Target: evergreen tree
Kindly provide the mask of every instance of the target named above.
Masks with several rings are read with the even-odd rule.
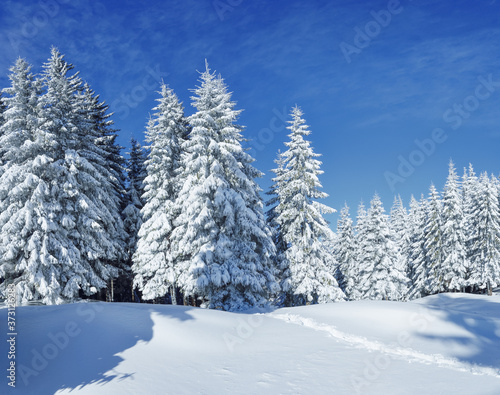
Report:
[[[5,122],[5,119],[4,114],[7,108],[7,107],[3,99],[3,94],[1,90],[0,93],[0,128],[2,127]],[[3,162],[2,161],[3,154],[2,151],[3,151],[0,147],[0,177],[2,173]],[[1,134],[0,137],[1,139]]]
[[[278,214],[277,221],[281,228],[283,240],[286,245],[285,257],[288,267],[285,271],[282,281],[282,289],[286,296],[286,305],[297,305],[313,303],[323,303],[345,299],[345,296],[338,286],[337,282],[329,269],[335,266],[332,254],[327,250],[326,242],[332,238],[332,233],[322,214],[335,212],[331,208],[316,201],[329,195],[320,191],[321,185],[317,176],[323,173],[320,169],[321,162],[315,158],[321,155],[314,153],[309,141],[303,139],[311,133],[302,118],[303,112],[296,106],[292,111],[292,121],[289,121],[290,141],[284,144],[289,148],[282,154],[285,162],[282,174],[276,178],[279,186],[278,194],[279,203],[276,209]]]
[[[0,127],[5,123],[5,119],[4,114],[7,108],[7,106],[4,101],[2,91],[0,91]],[[2,164],[1,160],[2,154],[0,149],[0,151],[0,170]]]
[[[176,290],[178,286],[178,280],[177,261],[172,249],[172,233],[175,227],[175,222],[180,213],[178,195],[182,185],[181,173],[182,171],[181,154],[186,132],[184,113],[183,107],[173,90],[162,84],[157,106],[153,109],[155,112],[147,127],[146,137],[148,144],[149,156],[145,163],[147,175],[144,181],[144,191],[143,198],[145,203],[142,212],[143,221],[138,234],[137,249],[133,258],[134,283],[142,293],[144,299],[152,299],[165,296],[170,291],[172,304],[176,304]],[[143,187],[139,183],[142,176],[138,163],[132,167],[131,178],[131,188],[139,190]],[[140,158],[139,152],[133,150],[134,157]]]
[[[408,276],[411,282],[408,299],[412,300],[426,295],[426,283],[428,275],[428,265],[427,256],[425,248],[425,232],[424,232],[426,221],[426,201],[423,194],[419,203],[412,195],[410,203],[409,224],[409,241],[406,253],[408,261]]]
[[[3,96],[1,90],[0,93],[0,134],[1,132],[1,128],[5,122],[4,113],[6,111],[7,107],[3,100]],[[0,146],[0,177],[3,171],[3,157],[4,155],[3,150]],[[1,134],[0,137],[1,139]]]
[[[127,235],[127,252],[130,259],[135,252],[137,244],[139,230],[142,224],[142,218],[140,212],[144,204],[142,197],[144,190],[143,184],[146,176],[146,169],[145,165],[146,157],[146,153],[139,143],[133,137],[130,142],[131,148],[126,168],[128,181],[128,185],[126,189],[127,205],[123,213],[125,230]]]
[[[355,242],[352,219],[350,217],[349,212],[349,208],[346,204],[341,211],[341,215],[337,225],[337,238],[335,246],[335,251],[340,270],[339,285],[349,299],[351,298],[355,285],[355,273],[356,267],[354,242]]]
[[[207,64],[206,71],[201,74],[201,85],[194,90],[193,105],[197,112],[188,119],[192,128],[189,138],[183,145],[183,185],[178,197],[181,213],[172,235],[175,257],[178,262],[179,274],[179,284],[186,298],[197,300],[204,307],[228,310],[237,310],[265,304],[270,296],[278,291],[274,275],[273,258],[275,250],[270,231],[265,220],[259,186],[254,180],[262,174],[251,165],[255,161],[242,147],[241,127],[235,123],[241,111],[233,109],[235,105],[222,78],[211,73]]]
[[[5,122],[4,114],[7,108],[7,106],[4,101],[3,96],[3,94],[0,90],[0,126],[2,126]]]
[[[99,96],[85,83],[80,97],[83,101],[84,111],[82,115],[86,120],[94,138],[95,147],[91,147],[104,161],[104,167],[101,172],[108,175],[112,189],[113,199],[116,206],[112,209],[122,213],[126,204],[125,185],[125,160],[121,154],[122,147],[116,143],[117,130],[113,128],[113,122],[110,118],[112,114],[108,113],[109,107],[105,102],[101,102]],[[106,300],[114,301],[116,295],[120,301],[129,301],[131,276],[130,265],[126,264],[129,260],[127,245],[127,235],[122,216],[116,218],[115,225],[117,232],[117,240],[121,245],[120,249],[123,253],[116,256],[114,260],[108,260],[108,263],[119,269],[121,275],[115,280],[112,276],[106,290]]]
[[[474,248],[479,245],[479,235],[478,231],[479,227],[479,223],[475,213],[480,203],[480,198],[479,193],[480,189],[479,181],[474,171],[472,164],[469,164],[469,169],[464,169],[464,174],[462,180],[462,193],[464,224],[464,231],[466,236],[465,245],[467,262],[468,266],[464,276],[464,287],[472,292],[479,289],[479,283],[472,283],[472,278],[473,262],[477,262],[479,254],[479,251]]]
[[[37,126],[37,103],[41,88],[31,72],[31,66],[23,59],[19,58],[11,68],[9,78],[12,85],[2,91],[9,96],[1,98],[6,110],[2,110],[3,121],[0,130],[0,163],[1,167],[0,175],[0,293],[5,297],[6,287],[12,283],[19,283],[20,274],[25,273],[25,277],[30,276],[29,269],[36,256],[31,256],[28,260],[22,256],[28,253],[34,246],[26,246],[26,240],[32,232],[33,222],[33,214],[36,209],[38,197],[42,191],[37,191],[34,187],[38,180],[33,173],[33,154],[40,149],[34,143],[34,137]],[[21,283],[17,291],[21,293],[18,300],[25,294],[25,300],[30,300],[34,297],[24,289]],[[42,164],[39,160],[38,167]]]
[[[433,184],[431,184],[427,206],[426,221],[424,229],[424,246],[426,254],[427,268],[428,266],[425,290],[427,294],[434,294],[444,291],[444,283],[441,270],[443,261],[442,246],[442,203],[439,194]]]
[[[498,197],[499,195],[497,179],[492,178],[488,178],[487,174],[483,173],[480,178],[479,183],[478,204],[474,209],[473,215],[477,218],[478,227],[474,236],[475,245],[473,247],[474,252],[472,264],[472,270],[470,283],[476,285],[481,289],[485,289],[490,295],[492,290],[500,284],[500,213]]]
[[[467,260],[466,245],[465,226],[462,197],[458,182],[458,178],[453,164],[450,160],[449,168],[449,172],[443,196],[442,231],[442,262],[439,275],[443,282],[443,290],[448,291],[459,291],[463,289],[465,285],[465,277],[468,265]]]
[[[101,102],[98,95],[92,90],[88,84],[84,84],[83,91],[83,99],[85,100],[87,113],[96,137],[95,142],[106,162],[106,167],[112,176],[111,180],[116,198],[120,203],[120,208],[123,209],[127,203],[125,191],[125,182],[126,176],[125,169],[126,163],[125,159],[121,154],[122,147],[116,142],[118,135],[117,130],[113,128],[114,122],[109,118],[113,115],[109,112],[109,107],[105,102]]]
[[[401,197],[399,195],[394,198],[393,205],[390,212],[390,226],[395,238],[396,244],[400,253],[405,249],[407,242],[407,230],[408,214],[403,204]]]
[[[129,158],[126,162],[127,184],[125,196],[127,203],[122,213],[123,220],[126,237],[127,268],[129,269],[119,280],[118,288],[122,296],[122,301],[135,300],[135,295],[133,283],[133,273],[131,273],[132,259],[137,247],[138,233],[142,223],[142,219],[141,210],[144,204],[142,197],[144,192],[143,187],[143,182],[146,175],[145,162],[146,158],[146,154],[144,150],[136,140],[131,138],[131,150],[129,154]]]
[[[3,137],[10,141],[6,149],[11,156],[18,152],[17,158],[12,157],[2,177],[2,208],[1,212],[3,263],[4,267],[11,268],[9,276],[17,286],[19,301],[39,300],[48,304],[59,303],[83,295],[89,296],[106,287],[106,282],[118,274],[118,270],[108,262],[118,261],[123,255],[123,245],[121,241],[118,206],[111,181],[112,176],[106,167],[106,162],[95,142],[97,136],[85,102],[81,94],[83,88],[77,74],[67,76],[72,67],[57,50],[53,48],[51,57],[44,67],[42,79],[46,90],[37,102],[36,115],[38,119],[36,126],[25,129],[12,127]],[[18,63],[13,73],[13,81],[20,79],[22,65]],[[14,98],[22,95],[13,83]],[[10,106],[6,113],[8,117]]]
[[[367,215],[365,226],[366,242],[362,251],[363,271],[359,277],[360,285],[360,291],[364,298],[369,299],[392,300],[402,300],[406,297],[407,285],[408,280],[401,264],[402,258],[398,251],[397,247],[381,202],[379,196],[375,195],[371,202],[370,208]]]
[[[129,186],[128,190],[133,189],[139,200],[142,204],[144,203],[142,196],[144,193],[144,181],[147,175],[146,167],[145,165],[148,155],[148,153],[136,139],[132,138],[130,142],[131,148],[129,155],[129,159],[127,162],[127,177]],[[184,135],[181,136],[184,140]]]
[[[372,270],[372,263],[367,259],[367,255],[365,253],[369,248],[367,234],[368,230],[367,226],[367,212],[364,203],[360,202],[357,212],[356,224],[355,228],[354,259],[355,264],[351,271],[351,276],[353,279],[353,285],[349,292],[349,296],[350,300],[359,300],[363,298],[361,283],[361,278],[367,277]]]
[[[401,197],[398,194],[395,198],[390,214],[390,219],[389,223],[398,251],[402,258],[399,262],[401,270],[408,274],[409,269],[409,265],[407,251],[409,247],[408,218],[408,214],[406,209],[403,204]]]
[[[278,213],[279,197],[279,191],[281,187],[280,177],[282,176],[285,166],[285,159],[281,151],[279,151],[275,161],[277,168],[272,170],[276,176],[272,179],[273,183],[270,188],[270,189],[266,194],[272,197],[266,202],[266,206],[270,207],[266,213],[266,217],[267,223],[271,231],[274,244],[276,248],[275,262],[275,266],[277,269],[277,276],[279,279],[283,278],[284,272],[288,269],[288,264],[285,257],[286,245],[283,239],[283,234],[278,221],[279,211]],[[281,304],[285,301],[281,300],[277,303]]]

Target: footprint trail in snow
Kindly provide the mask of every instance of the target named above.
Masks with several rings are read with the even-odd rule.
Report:
[[[344,342],[357,348],[365,349],[371,352],[380,352],[395,358],[405,360],[409,362],[417,362],[427,364],[434,364],[440,367],[462,372],[466,372],[478,375],[485,375],[500,378],[500,370],[488,367],[484,367],[460,361],[456,359],[438,354],[426,354],[410,348],[389,345],[376,341],[370,340],[364,337],[351,334],[340,331],[333,326],[318,322],[313,319],[292,314],[277,314],[271,313],[266,315],[292,324],[300,325],[318,331],[324,332],[335,339]]]

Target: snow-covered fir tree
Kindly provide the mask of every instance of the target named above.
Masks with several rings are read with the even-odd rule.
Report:
[[[406,209],[403,204],[401,197],[399,196],[395,196],[393,204],[390,211],[390,225],[391,229],[394,234],[395,240],[398,248],[400,252],[403,251],[407,242],[407,230],[408,214]]]
[[[109,180],[111,184],[117,209],[121,213],[126,205],[125,184],[125,160],[121,153],[122,147],[116,143],[117,136],[117,130],[113,128],[113,122],[110,117],[109,107],[105,102],[101,102],[98,94],[95,93],[87,83],[84,83],[81,95],[84,104],[84,117],[87,121],[89,126],[92,130],[92,134],[96,147],[93,147],[97,155],[104,159],[104,168],[101,173],[110,175]],[[120,276],[116,281],[112,276],[106,290],[106,300],[111,301],[115,301],[115,294],[121,302],[128,299],[131,277],[130,266],[125,263],[130,259],[126,248],[127,240],[127,235],[122,216],[115,221],[115,226],[117,230],[117,237],[122,245],[122,250],[126,253],[118,255],[114,261],[109,261],[110,264],[120,269]],[[102,164],[96,164],[98,167]]]
[[[146,176],[146,169],[145,165],[146,157],[146,153],[136,139],[132,138],[130,142],[131,147],[129,155],[126,165],[127,178],[128,184],[126,189],[127,205],[123,211],[124,225],[127,236],[127,252],[130,259],[135,252],[137,244],[139,230],[142,224],[141,210],[144,205],[142,197],[144,190],[143,182]]]
[[[270,171],[274,172],[276,176],[272,179],[273,183],[266,194],[272,197],[265,203],[269,208],[266,214],[266,219],[269,227],[272,233],[272,237],[276,248],[275,263],[277,270],[277,277],[282,278],[284,273],[288,267],[285,256],[286,246],[278,219],[279,214],[278,210],[279,200],[279,195],[278,193],[281,187],[281,182],[280,180],[284,170],[285,164],[285,159],[280,150],[275,161],[277,168]],[[277,304],[280,304],[284,301],[280,300]]]
[[[0,92],[0,134],[2,129],[1,128],[4,123],[5,123],[4,112],[6,111],[7,107],[3,100],[3,95],[1,90]],[[0,177],[2,173],[3,163],[3,151],[1,147],[0,148]],[[1,139],[1,134],[0,137]]]
[[[172,236],[178,268],[180,286],[185,298],[193,299],[203,307],[227,310],[238,310],[266,304],[270,296],[278,291],[273,263],[275,252],[271,232],[266,223],[259,188],[255,180],[262,174],[251,165],[255,161],[242,147],[242,127],[235,124],[241,111],[233,109],[235,105],[222,78],[212,73],[206,64],[206,70],[201,74],[200,85],[194,91],[193,102],[196,112],[188,119],[192,129],[188,139],[183,145],[183,185],[178,198],[181,212]]]
[[[464,169],[464,173],[462,179],[462,193],[464,224],[464,232],[466,236],[465,245],[468,266],[464,278],[464,286],[471,291],[479,290],[479,284],[473,283],[471,282],[473,266],[473,262],[475,262],[478,251],[474,248],[479,245],[478,239],[479,235],[478,231],[479,227],[479,223],[475,213],[480,204],[479,195],[480,188],[479,181],[474,171],[472,164],[470,164],[468,169]]]
[[[427,256],[425,248],[425,243],[424,232],[426,221],[426,206],[427,202],[423,194],[419,202],[412,196],[410,202],[410,210],[408,218],[408,233],[409,237],[408,248],[405,252],[408,263],[408,276],[411,284],[408,293],[408,299],[412,300],[426,295],[426,282],[428,274],[428,265]]]
[[[498,180],[492,176],[491,180],[486,173],[482,173],[479,181],[478,204],[474,209],[473,215],[476,217],[478,226],[475,232],[473,239],[475,243],[472,247],[474,252],[471,258],[472,269],[471,274],[470,284],[477,286],[479,289],[486,290],[490,295],[492,289],[500,285],[500,220],[499,197]]]
[[[1,90],[0,92],[0,132],[2,126],[5,122],[4,113],[6,111],[7,107],[3,99],[3,94]],[[0,177],[2,173],[2,163],[3,165],[2,158],[3,156],[2,149],[0,146]],[[1,134],[0,137],[1,139]]]
[[[337,237],[335,245],[335,252],[338,264],[339,264],[339,285],[346,295],[346,297],[350,299],[355,287],[355,272],[356,268],[355,255],[355,242],[353,226],[353,222],[349,214],[349,208],[346,203],[340,213],[340,218],[337,225]]]
[[[33,216],[37,206],[37,197],[41,192],[34,189],[37,180],[33,174],[33,153],[40,149],[34,144],[34,137],[37,126],[37,105],[40,92],[39,84],[31,72],[31,66],[23,59],[19,58],[11,68],[9,78],[12,85],[2,91],[8,96],[1,98],[6,107],[3,114],[4,121],[0,127],[0,162],[1,166],[0,177],[0,294],[5,295],[6,286],[12,283],[18,283],[21,275],[28,277],[30,269],[30,260],[23,259],[23,255],[29,251],[25,241],[32,234]],[[26,300],[34,299],[31,294],[26,293]]]
[[[7,106],[3,99],[3,94],[0,90],[0,126],[4,124],[5,120],[4,115],[5,110],[6,112]]]
[[[110,118],[112,114],[108,112],[110,107],[105,102],[101,102],[99,96],[92,90],[88,84],[84,84],[82,96],[86,104],[87,111],[93,128],[97,137],[95,141],[97,147],[101,149],[101,155],[106,159],[106,166],[112,177],[112,182],[116,197],[120,200],[120,205],[122,209],[126,206],[125,188],[125,178],[126,180],[125,167],[126,163],[125,159],[121,154],[122,147],[117,143],[118,131],[113,127],[114,123]]]
[[[378,195],[375,195],[371,202],[364,225],[365,227],[364,233],[366,237],[366,243],[364,243],[364,249],[360,251],[363,264],[363,270],[359,275],[359,289],[364,299],[395,300],[403,300],[406,296],[408,281],[405,272],[401,263],[402,259],[390,228],[388,219]]]
[[[134,283],[142,293],[143,299],[152,299],[165,296],[169,291],[172,303],[176,305],[176,291],[178,283],[177,257],[173,254],[172,241],[172,233],[175,227],[175,222],[180,213],[180,206],[181,202],[178,198],[179,192],[182,187],[182,166],[181,159],[182,145],[186,138],[187,131],[183,107],[173,90],[162,83],[157,106],[153,109],[155,112],[149,122],[146,133],[149,155],[145,163],[147,175],[144,181],[144,206],[141,212],[143,221],[138,234],[137,249],[133,257]],[[136,179],[133,188],[142,188],[138,182],[142,176],[139,169],[135,169],[132,175]]]
[[[441,270],[443,261],[442,246],[442,202],[438,192],[433,184],[431,184],[428,200],[426,206],[426,221],[424,229],[424,246],[426,254],[427,268],[426,283],[425,290],[427,294],[435,294],[444,291],[444,283]]]
[[[4,114],[7,108],[7,107],[3,99],[3,94],[1,90],[0,93],[0,128],[5,122]],[[0,153],[0,157],[1,159],[1,155]],[[1,166],[1,161],[0,164]]]
[[[133,274],[131,270],[133,256],[136,250],[139,230],[142,224],[142,219],[141,210],[144,204],[142,199],[143,189],[143,181],[146,175],[145,165],[146,155],[145,151],[133,137],[131,140],[131,150],[129,154],[129,158],[125,163],[127,177],[126,190],[124,195],[125,203],[125,207],[122,212],[125,233],[126,237],[127,269],[121,277],[117,280],[118,284],[117,289],[122,301],[136,301],[136,295],[133,284]]]
[[[351,270],[350,274],[353,279],[353,285],[349,292],[349,300],[359,300],[363,298],[363,295],[361,289],[361,278],[367,277],[372,270],[372,262],[369,261],[366,252],[369,248],[367,233],[368,230],[367,225],[367,212],[364,203],[360,202],[357,211],[354,242],[354,266]]]
[[[401,266],[401,269],[408,273],[409,268],[408,267],[409,263],[407,257],[407,251],[409,247],[408,220],[408,214],[400,196],[395,196],[393,206],[391,207],[389,224],[399,253],[402,258],[400,262]]]
[[[292,111],[292,120],[287,128],[291,131],[289,135],[290,141],[284,144],[289,148],[282,154],[285,161],[281,176],[275,178],[279,187],[277,192],[279,204],[276,208],[278,215],[276,219],[280,227],[286,248],[284,255],[288,267],[283,274],[282,285],[286,305],[299,305],[313,303],[323,303],[341,300],[345,297],[331,271],[335,265],[333,256],[327,247],[326,242],[332,238],[332,233],[322,214],[335,212],[330,208],[316,200],[329,196],[320,190],[321,185],[317,176],[323,173],[320,169],[321,162],[315,158],[321,156],[313,152],[310,142],[304,139],[311,133],[302,117],[303,112],[296,106]]]
[[[109,263],[120,260],[123,256],[123,246],[121,239],[120,215],[111,180],[112,176],[106,166],[106,162],[95,142],[97,137],[85,102],[81,95],[82,85],[77,75],[68,75],[73,66],[67,63],[56,49],[52,49],[52,56],[44,66],[42,80],[45,90],[37,101],[37,107],[30,126],[19,126],[19,110],[10,111],[21,96],[28,96],[19,86],[29,86],[33,96],[33,85],[22,62],[18,62],[12,71],[12,89],[6,92],[15,100],[8,100],[6,129],[3,136],[9,145],[5,147],[9,157],[2,180],[0,225],[2,229],[2,266],[7,269],[9,279],[17,284],[18,300],[22,303],[32,300],[39,300],[48,304],[60,303],[84,295],[91,295],[106,287],[106,282],[118,274],[118,269]]]
[[[460,291],[464,289],[466,272],[468,267],[467,259],[465,225],[463,210],[462,196],[453,162],[450,161],[449,168],[449,174],[445,185],[445,189],[443,194],[442,231],[442,262],[439,275],[443,282],[443,290],[448,291]]]

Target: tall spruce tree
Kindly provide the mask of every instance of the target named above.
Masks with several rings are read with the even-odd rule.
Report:
[[[475,243],[472,247],[474,252],[472,259],[472,270],[470,283],[478,286],[479,289],[486,290],[490,295],[493,288],[500,285],[500,213],[498,197],[499,197],[498,182],[496,178],[489,178],[487,174],[483,173],[479,179],[478,204],[474,208],[473,215],[476,217],[478,226],[473,239]]]
[[[443,251],[442,246],[442,202],[438,192],[433,184],[431,184],[427,205],[426,221],[424,229],[424,246],[426,254],[426,259],[428,268],[427,272],[425,289],[427,294],[435,294],[444,291],[444,283],[442,275]]]
[[[3,93],[4,92],[0,91],[0,128],[5,123],[5,119],[4,114],[7,108],[7,106],[4,101],[3,97]],[[2,159],[3,153],[2,155],[2,150],[0,147],[0,176],[1,174],[2,163]]]
[[[353,286],[349,292],[349,296],[350,300],[359,300],[363,298],[361,279],[364,278],[370,274],[372,270],[372,262],[370,262],[365,252],[369,249],[369,244],[367,234],[368,230],[367,225],[367,212],[364,204],[362,200],[358,206],[356,221],[354,243],[354,258],[355,266],[351,271],[351,275],[353,279]]]
[[[389,224],[399,253],[402,259],[399,262],[401,270],[408,274],[409,266],[407,251],[409,247],[409,233],[408,229],[409,223],[408,213],[403,204],[401,197],[397,195],[394,200],[393,206],[391,207]]]
[[[401,196],[397,195],[394,199],[393,205],[390,212],[390,226],[395,238],[396,244],[400,253],[404,250],[407,244],[408,240],[407,228],[408,218],[408,214],[406,209],[403,204]]]
[[[26,246],[26,239],[31,237],[34,219],[33,215],[38,205],[37,201],[42,192],[36,188],[39,179],[33,173],[33,155],[41,149],[35,144],[35,131],[38,124],[37,107],[40,91],[40,84],[36,81],[31,71],[31,66],[23,59],[19,58],[11,68],[9,78],[12,85],[2,91],[8,95],[2,98],[5,108],[2,115],[3,121],[0,127],[0,163],[1,167],[0,174],[0,294],[5,295],[6,287],[12,283],[19,284],[17,300],[23,302],[34,298],[32,292],[27,290],[24,284],[28,286],[34,283],[34,276],[29,272],[37,255],[29,255],[34,246]],[[19,277],[24,276],[24,281]],[[30,256],[26,260],[25,255]]]
[[[180,209],[178,197],[181,187],[182,167],[181,158],[182,146],[185,141],[187,131],[183,107],[173,90],[162,83],[158,105],[154,108],[155,112],[147,127],[146,137],[148,144],[149,156],[145,163],[147,175],[144,181],[144,206],[142,210],[143,221],[138,234],[137,249],[133,258],[134,283],[142,293],[143,299],[152,299],[165,296],[169,291],[172,303],[176,304],[176,291],[178,284],[177,258],[173,252],[172,241],[172,233],[175,227],[175,222],[180,213]],[[133,188],[141,188],[138,182],[142,176],[138,168],[131,175],[135,178]]]
[[[394,236],[389,226],[389,222],[379,197],[375,195],[371,202],[368,212],[365,225],[366,242],[365,247],[361,252],[365,266],[363,273],[359,278],[360,285],[359,289],[364,298],[369,299],[394,300],[403,300],[406,296],[408,280],[401,264],[402,259],[397,246],[394,240]]]
[[[97,138],[87,105],[81,94],[83,87],[77,74],[68,75],[73,66],[67,63],[57,49],[53,48],[51,57],[44,67],[42,78],[45,91],[37,102],[37,124],[20,146],[8,147],[9,152],[19,152],[18,159],[12,159],[4,174],[5,182],[1,184],[7,193],[2,195],[2,248],[6,250],[3,260],[5,265],[15,269],[9,274],[17,286],[20,303],[38,299],[47,304],[59,303],[84,295],[90,296],[106,286],[106,282],[118,274],[118,269],[109,263],[120,260],[123,253],[120,230],[120,217],[116,197],[113,192],[112,176],[106,166],[106,161],[95,142]],[[7,136],[25,133],[15,128],[7,132]]]
[[[356,268],[355,255],[355,248],[354,243],[355,241],[353,227],[353,222],[349,214],[349,208],[346,203],[339,214],[341,215],[337,225],[337,239],[335,245],[335,251],[340,270],[339,281],[339,285],[349,299],[351,298],[355,285],[355,272]]]
[[[408,299],[413,299],[420,298],[426,295],[426,284],[428,273],[428,262],[425,247],[425,241],[426,207],[426,198],[422,195],[419,203],[412,195],[410,203],[409,224],[409,241],[408,248],[406,252],[408,263],[408,276],[410,280],[410,286],[408,294]]]
[[[4,124],[5,122],[4,114],[7,108],[7,106],[4,101],[3,98],[3,94],[0,90],[0,126]]]
[[[121,301],[134,301],[136,298],[133,282],[133,272],[130,270],[132,266],[132,259],[137,247],[138,235],[139,230],[142,224],[142,219],[141,210],[144,204],[142,197],[144,192],[143,187],[143,182],[146,175],[145,165],[146,155],[145,151],[133,137],[131,140],[131,150],[129,154],[129,158],[126,162],[127,185],[125,195],[126,204],[122,214],[126,239],[127,266],[128,270],[118,279],[118,291],[121,295]]]
[[[193,104],[197,111],[188,119],[192,129],[188,139],[183,145],[183,184],[178,197],[181,212],[172,235],[175,256],[179,270],[179,284],[185,297],[196,301],[203,307],[230,310],[244,309],[265,304],[271,295],[278,291],[273,264],[275,249],[270,231],[266,223],[259,188],[255,180],[262,174],[251,165],[255,161],[242,147],[242,127],[235,124],[241,111],[233,109],[235,105],[222,78],[212,73],[206,64],[206,69],[201,75],[201,85],[194,90]]]
[[[116,143],[117,130],[112,127],[114,123],[111,119],[112,114],[108,113],[109,107],[105,102],[101,102],[99,96],[86,82],[80,95],[83,102],[83,117],[86,119],[96,146],[91,148],[104,160],[104,166],[101,172],[108,175],[112,190],[113,198],[116,208],[121,214],[126,204],[125,185],[125,160],[121,153],[122,147]],[[127,245],[127,235],[122,217],[117,217],[115,223],[117,240],[121,245],[120,250],[123,252],[107,262],[119,269],[120,275],[116,280],[112,276],[106,288],[106,300],[114,301],[116,297],[120,301],[128,301],[131,277],[130,266],[126,264],[129,260]],[[95,163],[99,166],[103,165]]]
[[[265,203],[269,208],[266,214],[266,219],[269,227],[272,233],[272,237],[276,248],[275,262],[275,266],[277,270],[277,278],[281,279],[288,266],[285,258],[286,244],[283,238],[283,234],[278,219],[279,214],[278,210],[279,200],[279,191],[281,187],[281,183],[280,178],[283,173],[285,165],[285,159],[280,150],[275,161],[277,168],[271,171],[277,175],[272,179],[273,183],[266,194],[272,197]],[[277,301],[278,305],[283,304],[284,295],[282,295],[280,300]]]
[[[143,197],[144,189],[143,183],[146,176],[146,169],[145,165],[146,157],[146,153],[139,143],[133,137],[130,142],[131,147],[128,160],[126,164],[127,180],[126,196],[127,200],[127,204],[123,212],[125,230],[127,235],[127,254],[131,259],[136,250],[139,230],[142,224],[142,217],[140,212],[144,205]]]
[[[1,90],[0,92],[0,133],[1,133],[1,128],[4,124],[5,123],[4,112],[6,111],[7,107],[3,99],[3,95]],[[4,155],[3,150],[0,146],[0,178],[3,171],[3,157]],[[0,138],[1,138],[1,134],[0,134]]]
[[[3,98],[3,94],[1,90],[0,92],[0,128],[4,125],[5,121],[5,119],[4,114],[7,108],[7,106],[4,101]],[[3,153],[2,155],[2,150],[0,147],[0,175],[1,177],[2,166],[3,162],[2,161]],[[0,136],[1,138],[1,134]]]
[[[455,170],[453,162],[450,161],[449,168],[449,173],[443,194],[442,233],[442,263],[440,269],[439,277],[442,278],[444,291],[458,291],[463,290],[465,283],[465,278],[468,265],[467,260],[466,245],[465,224],[463,210],[462,196],[458,182],[458,177]]]
[[[480,245],[478,238],[479,220],[476,215],[476,211],[480,204],[480,192],[481,188],[477,177],[474,171],[472,164],[469,164],[469,168],[464,170],[464,174],[462,180],[462,196],[465,233],[466,237],[465,244],[466,253],[468,267],[464,276],[464,287],[470,291],[474,292],[479,290],[479,283],[474,282],[473,277],[477,280],[478,276],[473,276],[474,264],[478,259],[479,251],[475,249]]]
[[[289,305],[297,305],[313,303],[323,303],[341,300],[345,297],[331,271],[334,266],[333,257],[326,244],[332,237],[331,231],[322,214],[335,212],[330,207],[316,201],[329,195],[320,191],[321,185],[317,176],[323,173],[320,169],[321,162],[315,158],[321,156],[313,152],[310,142],[304,139],[311,133],[302,117],[303,113],[297,106],[292,109],[292,121],[289,121],[290,141],[285,144],[289,149],[282,154],[285,161],[282,174],[276,178],[278,185],[278,197],[279,203],[276,209],[278,214],[277,221],[280,227],[286,248],[284,255],[288,266],[283,275],[282,288],[286,296],[285,303]]]

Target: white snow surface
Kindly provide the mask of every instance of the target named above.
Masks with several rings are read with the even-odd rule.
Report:
[[[16,308],[17,333],[16,346],[16,388],[11,390],[2,374],[0,394],[339,394],[447,394],[488,395],[500,394],[500,296],[486,296],[455,293],[437,295],[411,302],[361,301],[287,308],[249,313],[233,313],[180,306],[140,304],[80,303],[55,306],[25,306]],[[0,345],[1,369],[7,369],[8,344],[3,340]],[[7,310],[3,308],[0,312],[4,323]]]

